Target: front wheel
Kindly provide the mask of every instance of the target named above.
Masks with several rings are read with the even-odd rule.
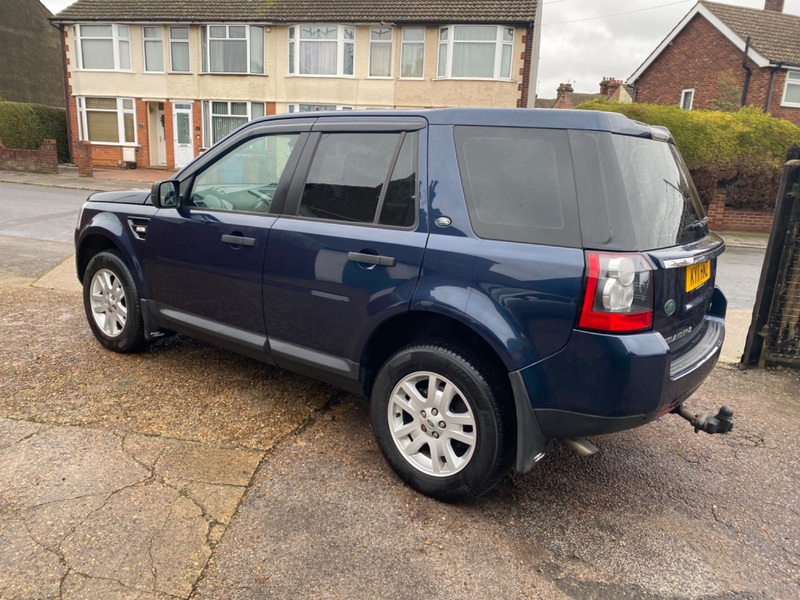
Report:
[[[142,349],[146,344],[138,289],[129,268],[116,251],[103,251],[94,256],[90,261],[84,274],[83,283],[83,297],[85,310],[89,324],[97,340],[108,349],[123,353],[134,352]]]
[[[421,493],[446,502],[462,501],[476,497],[492,488],[507,471],[513,458],[514,438],[514,423],[507,390],[502,374],[480,361],[479,357],[466,350],[447,344],[419,344],[402,349],[390,358],[378,373],[371,396],[372,422],[378,443],[389,464],[403,481]]]

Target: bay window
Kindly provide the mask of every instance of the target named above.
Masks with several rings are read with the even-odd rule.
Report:
[[[77,97],[79,136],[81,140],[102,144],[136,144],[135,114],[134,99],[128,98]]]
[[[324,76],[352,76],[354,72],[354,58],[355,30],[353,26],[325,25],[310,24],[306,25],[289,27],[288,35],[289,39],[289,74]]]
[[[391,28],[387,27],[372,27],[370,31],[369,77],[386,78],[391,77],[392,50],[392,41],[393,33]]]
[[[210,25],[201,27],[202,63],[202,69],[204,73],[251,74],[264,74],[264,35],[263,28],[259,26],[235,25]]]
[[[203,118],[204,146],[208,148],[248,121],[265,116],[264,103],[260,102],[234,101],[203,101]]]
[[[79,68],[85,70],[109,70],[131,71],[130,34],[130,27],[125,25],[103,24],[82,24],[75,26],[75,34]]]
[[[162,28],[157,26],[143,26],[144,54],[144,64],[146,72],[163,72],[163,53]]]
[[[500,79],[509,79],[511,75],[511,66],[513,53],[514,27],[484,25],[455,25],[440,28],[438,53],[437,78]]]

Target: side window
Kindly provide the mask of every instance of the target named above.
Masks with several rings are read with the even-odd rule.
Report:
[[[501,127],[455,127],[455,137],[459,167],[471,222],[475,233],[481,238],[568,246],[580,245],[574,178],[567,131]]]
[[[251,139],[220,158],[196,176],[187,205],[206,208],[252,212],[268,212],[278,184],[297,140],[299,134],[278,134]]]
[[[326,133],[321,136],[305,183],[298,216],[330,220],[408,227],[414,224],[416,216],[416,161],[417,133]]]

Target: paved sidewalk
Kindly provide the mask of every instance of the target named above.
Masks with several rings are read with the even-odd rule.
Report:
[[[77,172],[69,172],[54,174],[49,174],[14,171],[0,170],[0,182],[36,185],[51,187],[60,187],[74,189],[83,189],[89,191],[116,191],[134,188],[149,188],[154,182],[172,177],[177,171],[164,169],[95,169],[92,177],[80,177]]]

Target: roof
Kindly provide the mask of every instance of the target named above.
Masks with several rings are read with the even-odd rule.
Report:
[[[792,15],[773,11],[753,9],[702,1],[701,3],[713,14],[733,31],[740,39],[745,40],[749,36],[751,40],[751,48],[773,63],[790,63],[800,65],[800,16]]]
[[[800,67],[800,16],[773,11],[748,8],[700,0],[628,79],[628,83],[634,83],[683,29],[698,15],[705,18],[737,47],[744,53],[747,38],[750,37],[750,47],[747,55],[759,67],[781,64]]]
[[[193,22],[245,21],[292,22],[326,21],[333,22],[471,22],[517,23],[534,22],[539,0],[283,0],[78,0],[51,19],[58,22],[105,21],[124,22],[128,21]]]

